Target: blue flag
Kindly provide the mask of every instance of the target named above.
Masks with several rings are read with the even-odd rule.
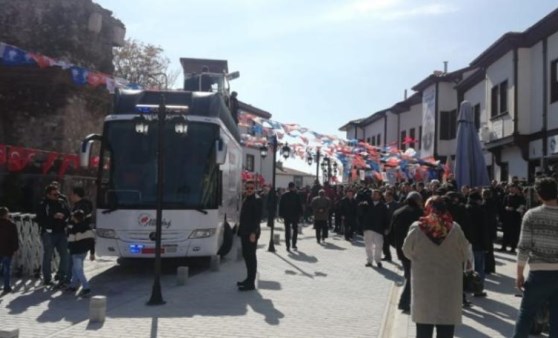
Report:
[[[70,70],[72,75],[72,79],[75,84],[79,85],[83,85],[87,84],[87,77],[89,72],[85,69],[80,67],[74,66],[70,68]]]
[[[16,47],[8,45],[5,45],[3,55],[2,53],[3,65],[13,66],[28,65],[36,65],[35,61],[30,54]]]

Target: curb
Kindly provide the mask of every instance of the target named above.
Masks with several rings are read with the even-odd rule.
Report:
[[[401,286],[398,285],[397,282],[394,282],[391,288],[389,293],[387,305],[384,311],[382,318],[382,324],[380,328],[379,335],[378,337],[383,338],[391,338],[393,335],[393,325],[395,321],[397,300]]]

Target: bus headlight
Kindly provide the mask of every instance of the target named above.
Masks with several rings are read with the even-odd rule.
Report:
[[[116,231],[112,229],[107,229],[97,228],[96,231],[97,236],[103,238],[116,239],[117,237]]]
[[[191,239],[195,239],[211,237],[211,236],[215,235],[216,231],[216,229],[215,228],[212,228],[208,229],[197,229],[192,232],[188,238]]]

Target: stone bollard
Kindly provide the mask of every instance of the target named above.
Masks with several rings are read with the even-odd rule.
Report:
[[[237,247],[237,253],[236,257],[237,261],[239,261],[243,260],[243,256],[242,249],[239,245],[239,247]]]
[[[189,275],[189,268],[186,266],[181,266],[177,268],[177,285],[185,285]]]
[[[106,311],[107,301],[105,296],[93,296],[90,301],[89,318],[90,322],[104,322],[106,315]]]
[[[220,256],[218,255],[214,255],[216,256],[211,256],[210,267],[211,271],[217,271],[219,270],[220,262]]]
[[[1,329],[0,332],[0,338],[18,338],[19,336],[19,329],[12,328],[9,328],[5,329]]]
[[[280,245],[280,234],[274,234],[273,239],[274,244],[276,245]]]
[[[256,272],[255,287],[257,289],[259,289],[260,273],[258,272]]]
[[[298,228],[298,234],[303,234],[302,229],[302,225],[299,225]]]

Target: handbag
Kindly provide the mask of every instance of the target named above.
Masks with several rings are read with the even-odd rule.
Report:
[[[463,275],[463,288],[465,292],[470,293],[480,293],[483,291],[484,287],[482,280],[480,276],[477,272],[476,272],[472,270],[468,271],[465,271]]]

